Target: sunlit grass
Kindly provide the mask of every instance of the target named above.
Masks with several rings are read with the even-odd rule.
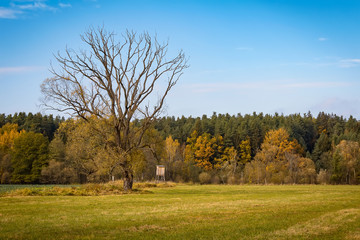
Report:
[[[320,186],[316,185],[282,186],[251,186],[195,185],[191,186],[181,185],[176,187],[166,188],[148,188],[153,194],[140,194],[89,196],[52,196],[0,197],[0,239],[155,239],[360,239],[360,186]]]

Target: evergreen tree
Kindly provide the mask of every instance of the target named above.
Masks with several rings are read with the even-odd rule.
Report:
[[[316,167],[316,171],[319,172],[321,168],[322,169],[329,169],[330,165],[328,162],[324,162],[322,161],[327,159],[326,158],[322,158],[322,155],[326,153],[331,150],[331,144],[327,134],[325,133],[325,129],[320,135],[320,136],[316,142],[315,145],[312,155],[312,159],[314,162]]]

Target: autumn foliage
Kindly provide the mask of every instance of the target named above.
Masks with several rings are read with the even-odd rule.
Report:
[[[343,122],[339,119],[326,118],[321,114],[318,118],[306,117],[307,118],[274,116],[265,118],[257,115],[248,116],[244,119],[218,115],[211,118],[202,118],[192,122],[191,118],[172,119],[172,124],[167,125],[160,121],[162,128],[158,125],[150,128],[144,133],[141,144],[147,147],[131,153],[132,172],[136,181],[150,181],[154,179],[156,165],[165,165],[165,179],[177,182],[192,182],[224,184],[239,184],[243,183],[262,184],[358,184],[360,180],[360,124],[352,118]],[[112,153],[107,147],[115,140],[106,121],[94,118],[89,122],[79,119],[70,119],[62,121],[54,134],[50,134],[40,128],[34,128],[35,124],[27,124],[27,119],[17,120],[21,125],[9,121],[4,123],[0,116],[0,151],[0,171],[1,183],[71,183],[104,182],[122,179],[123,173]],[[135,120],[133,124],[134,129],[140,126]],[[176,120],[182,124],[176,125]],[[101,132],[94,130],[101,128]],[[305,131],[300,129],[314,129]]]

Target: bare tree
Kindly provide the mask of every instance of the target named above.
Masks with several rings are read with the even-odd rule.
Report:
[[[179,79],[187,65],[187,61],[183,52],[181,50],[174,58],[166,59],[168,43],[161,44],[147,33],[139,35],[133,32],[128,31],[122,36],[121,41],[116,41],[114,32],[108,32],[103,28],[90,28],[81,38],[91,51],[76,51],[66,48],[64,56],[58,53],[55,57],[59,65],[57,69],[51,67],[52,78],[46,79],[40,87],[44,96],[43,103],[48,109],[65,112],[90,122],[94,119],[100,119],[107,122],[110,127],[113,138],[105,137],[107,149],[112,157],[116,158],[116,164],[121,167],[123,173],[125,190],[132,189],[133,177],[131,166],[131,153],[147,146],[142,141],[145,132],[159,115],[164,105],[164,101],[169,92]],[[138,119],[140,124],[134,125],[134,119]],[[101,129],[95,127],[98,132],[102,134]]]

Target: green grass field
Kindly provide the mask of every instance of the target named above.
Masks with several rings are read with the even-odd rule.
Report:
[[[154,188],[148,189],[153,193],[97,196],[48,196],[0,197],[0,239],[360,239],[360,186],[321,186],[317,185],[269,186],[183,185],[169,188]]]

